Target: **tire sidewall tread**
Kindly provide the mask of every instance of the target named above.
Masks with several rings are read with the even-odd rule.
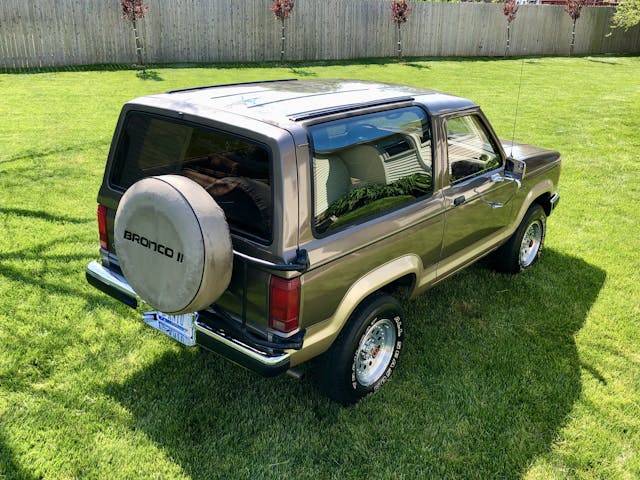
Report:
[[[497,270],[506,273],[519,273],[531,267],[538,261],[543,250],[546,236],[546,213],[540,204],[534,203],[529,207],[516,231],[505,244],[494,253],[494,265]],[[520,257],[520,247],[526,231],[534,222],[539,220],[542,226],[541,241],[535,257],[530,264],[526,266],[522,265]]]
[[[354,311],[337,338],[327,352],[319,357],[319,382],[320,386],[327,396],[333,400],[344,405],[349,405],[355,403],[362,398],[377,391],[388,381],[397,365],[404,341],[404,329],[401,305],[394,297],[381,293],[376,293],[364,300]],[[358,383],[355,372],[356,357],[359,344],[365,333],[381,318],[387,318],[392,322],[396,330],[396,340],[393,353],[390,361],[384,372],[376,382],[369,386],[364,386]]]

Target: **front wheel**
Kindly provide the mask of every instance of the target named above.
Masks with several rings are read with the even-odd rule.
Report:
[[[519,227],[509,240],[493,254],[494,264],[497,270],[507,273],[516,273],[520,272],[534,264],[539,258],[542,251],[546,234],[546,215],[544,209],[538,204],[533,204],[526,213]]]
[[[353,404],[365,396],[376,391],[386,383],[396,366],[403,342],[404,334],[400,304],[393,297],[382,294],[376,294],[363,302],[354,312],[333,345],[319,358],[320,385],[325,394],[333,400],[344,405]]]

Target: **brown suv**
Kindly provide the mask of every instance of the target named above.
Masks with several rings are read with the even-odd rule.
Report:
[[[522,144],[501,144],[479,107],[469,100],[434,91],[404,86],[351,80],[287,80],[192,88],[139,98],[124,105],[117,125],[98,198],[98,217],[101,259],[86,267],[89,283],[136,309],[140,299],[157,310],[143,314],[145,322],[187,345],[201,345],[265,376],[298,371],[293,367],[318,356],[320,384],[329,397],[343,404],[352,403],[383,385],[394,370],[404,342],[402,306],[393,296],[400,286],[413,297],[491,252],[498,270],[514,273],[531,266],[539,257],[545,239],[546,219],[558,202],[559,153]]]

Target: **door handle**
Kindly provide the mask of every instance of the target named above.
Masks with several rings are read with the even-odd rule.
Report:
[[[453,202],[454,206],[458,206],[464,203],[465,201],[466,200],[464,195],[463,195],[456,198],[455,198]]]

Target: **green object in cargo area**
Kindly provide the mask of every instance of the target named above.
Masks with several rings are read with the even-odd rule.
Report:
[[[387,185],[379,184],[369,184],[355,188],[342,197],[333,202],[328,208],[326,213],[327,217],[333,216],[345,218],[343,215],[350,212],[354,213],[354,211],[377,200],[392,197],[406,196],[418,197],[423,195],[431,190],[431,177],[425,174],[416,173],[407,177],[401,178]],[[388,202],[387,206],[397,203],[398,202]],[[350,216],[348,218],[353,218],[360,215]]]

